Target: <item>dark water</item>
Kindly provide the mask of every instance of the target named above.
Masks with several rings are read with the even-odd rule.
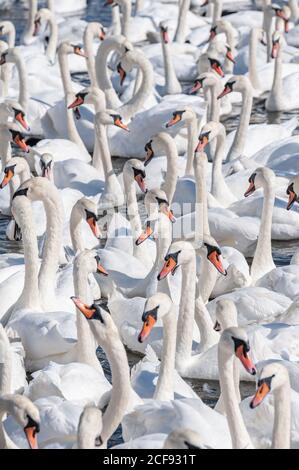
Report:
[[[104,7],[104,0],[89,0],[87,9],[77,16],[88,21],[99,21],[106,26],[110,25],[111,9]],[[19,38],[23,30],[27,16],[26,3],[21,0],[17,0],[10,9],[0,11],[0,20],[8,19],[13,21],[16,27],[17,33],[17,38]],[[190,380],[189,383],[202,399],[206,403],[212,407],[215,405],[219,396],[219,384],[216,382],[211,382],[195,380]],[[272,114],[266,112],[263,101],[255,101],[251,123],[278,123],[290,118],[295,114],[299,117],[299,113]],[[287,243],[279,242],[273,242],[273,255],[276,264],[281,266],[289,264],[290,259],[298,245],[297,241]],[[15,252],[22,252],[22,247],[19,243],[13,242],[8,242],[5,237],[5,231],[9,219],[0,217],[0,253]],[[224,122],[228,131],[235,129],[238,124],[239,116],[239,109],[235,108],[232,116]],[[98,354],[107,377],[111,382],[111,372],[107,361],[103,352],[99,349]],[[241,388],[242,396],[245,397],[251,395],[254,389],[254,385],[250,384],[242,383]],[[114,166],[117,173],[121,172],[126,159],[114,158]],[[73,78],[84,86],[88,85],[88,79],[86,74],[77,74]],[[110,441],[110,445],[115,445],[121,442],[121,428],[119,428]],[[129,363],[132,367],[139,359],[139,357],[128,352]],[[232,11],[236,8],[236,4],[232,4],[231,8],[226,4],[225,6],[227,11]],[[245,4],[241,4],[243,9]]]

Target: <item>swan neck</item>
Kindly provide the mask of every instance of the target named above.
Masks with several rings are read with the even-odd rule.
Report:
[[[167,142],[165,142],[165,150],[167,161],[167,168],[165,180],[161,187],[165,191],[169,204],[171,205],[176,188],[178,176],[178,171],[177,167],[178,159],[177,148],[174,140],[170,137],[171,138],[167,138]]]
[[[272,449],[290,449],[291,445],[291,389],[289,380],[287,380],[282,387],[278,388],[274,393],[274,422],[272,442]]]
[[[173,94],[177,94],[181,92],[181,86],[177,78],[172,58],[170,48],[168,43],[165,43],[162,38],[162,47],[164,63],[165,75],[165,95]]]
[[[244,151],[251,114],[253,98],[252,90],[248,86],[242,91],[243,99],[243,103],[241,115],[239,124],[233,143],[228,155],[228,161],[231,161],[240,156],[242,156]]]
[[[194,117],[193,119],[189,121],[187,125],[188,135],[187,159],[186,169],[185,172],[185,176],[189,175],[192,176],[194,175],[193,161],[194,159],[194,152],[196,147],[197,135],[197,119]]]
[[[249,62],[248,66],[249,78],[253,87],[260,90],[261,86],[257,71],[257,50],[258,36],[258,32],[256,28],[252,28],[250,35],[249,46]]]
[[[177,28],[174,39],[175,42],[182,44],[185,42],[187,34],[187,15],[190,9],[191,0],[182,0],[179,9],[178,23]]]

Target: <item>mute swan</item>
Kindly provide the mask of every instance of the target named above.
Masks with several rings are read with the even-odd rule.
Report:
[[[40,416],[37,408],[27,397],[19,395],[11,395],[5,394],[0,396],[0,413],[1,417],[0,424],[0,449],[14,449],[18,448],[10,439],[3,425],[3,417],[7,413],[13,417],[21,428],[23,428],[28,444],[29,448],[34,449],[38,449],[37,435],[40,429]]]
[[[161,22],[160,27],[161,42],[163,54],[165,73],[165,88],[164,93],[165,95],[172,94],[179,94],[182,92],[182,88],[176,76],[176,73],[174,68],[170,50],[169,47],[169,43],[170,41],[168,33],[168,28]]]

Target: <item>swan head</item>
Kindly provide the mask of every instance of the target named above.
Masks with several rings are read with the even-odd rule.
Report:
[[[198,253],[202,256],[206,256],[207,258],[210,262],[217,270],[220,274],[226,276],[227,272],[223,265],[222,258],[222,253],[220,248],[215,239],[210,235],[204,234],[203,237],[203,242],[201,247]]]
[[[96,105],[94,104],[97,103],[104,109],[106,108],[105,95],[99,88],[93,87],[87,87],[82,90],[75,95],[75,100],[68,107],[68,109],[74,109],[79,107],[84,104]]]
[[[253,89],[250,81],[248,77],[241,75],[235,75],[230,78],[225,85],[224,89],[218,97],[218,99],[220,99],[224,96],[230,93],[235,92],[240,92],[242,95],[246,90],[250,90],[253,94]]]
[[[187,449],[191,450],[200,449],[205,449],[208,447],[204,443],[200,435],[196,432],[190,429],[184,428],[185,429],[176,430],[171,432],[166,439],[163,448],[166,449]]]
[[[160,132],[152,137],[150,141],[149,140],[145,146],[146,158],[145,156],[144,166],[148,165],[156,155],[163,155],[166,153],[169,157],[173,158],[177,158],[178,156],[176,144],[172,136],[171,136],[166,132]]]
[[[131,72],[135,66],[136,67],[138,65],[138,61],[141,57],[144,58],[144,54],[140,51],[132,48],[130,44],[130,48],[126,47],[126,50],[117,66],[117,72],[119,73],[120,79],[120,85],[122,86],[126,78],[127,74]]]
[[[273,59],[277,58],[279,52],[282,46],[283,47],[285,43],[285,40],[282,33],[279,31],[275,31],[272,36],[272,45],[271,56]]]
[[[2,189],[13,179],[15,175],[18,175],[27,170],[28,172],[30,171],[29,166],[27,162],[24,158],[20,157],[13,157],[7,164],[3,171],[4,173],[4,177],[0,185],[0,189]]]
[[[53,21],[54,19],[54,13],[50,10],[47,8],[41,8],[36,14],[34,21],[34,29],[33,36],[38,36],[40,32],[41,28],[43,22]]]
[[[69,54],[74,54],[85,58],[87,57],[85,53],[81,44],[71,44],[70,42],[66,41],[62,43],[61,44],[58,49],[58,53],[61,55],[62,54],[68,55]]]
[[[287,208],[289,211],[295,202],[299,202],[299,175],[294,176],[289,182],[289,184],[286,192],[289,197]]]
[[[98,211],[96,203],[89,199],[84,197],[77,201],[72,210],[71,217],[71,223],[78,223],[82,220],[85,220],[88,224],[92,232],[97,239],[101,238],[101,234],[100,230],[98,226]]]
[[[41,176],[51,180],[52,176],[52,174],[54,159],[53,155],[49,153],[44,153],[46,154],[41,155],[39,163],[40,164],[41,172],[42,172]]]
[[[287,33],[288,33],[289,29],[289,22],[291,15],[291,10],[288,5],[283,5],[285,6],[280,7],[276,5],[272,5],[272,7],[274,11],[274,13],[278,21],[283,21],[284,28],[284,32]]]
[[[89,322],[90,326],[97,341],[101,344],[107,344],[111,345],[112,340],[119,340],[119,335],[118,330],[110,314],[105,310],[96,304],[88,305],[84,303],[77,297],[71,297],[72,300],[76,306],[78,310],[82,313]]]
[[[11,414],[16,421],[23,429],[27,439],[28,444],[31,449],[38,449],[37,434],[40,430],[40,417],[38,408],[25,396],[21,395],[2,395],[0,399],[3,399],[7,405],[7,410],[9,414]]]
[[[190,261],[195,260],[195,251],[191,243],[183,241],[180,241],[172,243],[165,258],[165,262],[163,267],[158,276],[158,281],[165,279],[170,273],[174,275],[179,266],[187,265]]]
[[[0,104],[0,120],[6,123],[9,118],[13,119],[14,122],[18,124],[24,129],[27,131],[30,131],[30,127],[26,121],[25,113],[22,107],[17,101],[13,100],[8,100]]]
[[[221,81],[218,75],[215,74],[210,72],[206,72],[199,75],[199,76],[194,82],[193,86],[190,91],[190,94],[196,93],[198,91],[202,89],[216,87],[220,88],[221,84]]]
[[[211,121],[206,124],[203,127],[199,136],[199,141],[197,147],[195,151],[199,153],[203,152],[208,144],[221,133],[225,136],[225,127],[220,123],[212,121]]]
[[[100,258],[95,250],[90,250],[86,249],[79,253],[76,257],[74,261],[74,266],[76,267],[77,271],[84,272],[87,274],[92,273],[96,273],[101,274],[108,277],[108,274],[104,267],[102,266]]]
[[[99,121],[102,125],[108,126],[109,125],[113,125],[122,129],[128,132],[129,132],[129,128],[128,127],[123,121],[121,115],[120,115],[116,112],[115,111],[106,109],[105,111],[102,111],[96,114]]]
[[[230,299],[223,298],[217,301],[216,308],[216,322],[214,327],[215,331],[219,332],[229,327],[238,325],[238,321],[237,317],[238,313],[234,302]]]
[[[241,328],[235,327],[231,327],[224,330],[222,334],[219,342],[219,346],[222,353],[223,354],[227,355],[227,357],[236,356],[240,361],[247,372],[252,375],[256,375],[256,370],[255,366],[249,356],[250,348],[248,336],[245,330]]]
[[[19,126],[13,123],[9,123],[8,125],[8,129],[10,133],[10,138],[11,142],[15,143],[23,152],[28,153],[29,153],[29,148],[25,141],[25,137],[23,135],[19,130]]]
[[[172,212],[169,207],[169,203],[166,195],[164,191],[160,189],[154,189],[146,192],[144,201],[148,217],[145,230],[144,230],[136,241],[136,245],[138,246],[153,235],[155,231],[155,227],[160,213],[165,215],[173,224],[176,220]]]
[[[166,127],[167,128],[168,128],[172,127],[181,122],[190,122],[196,120],[197,120],[196,114],[193,108],[189,106],[184,106],[184,108],[182,109],[176,110],[174,111],[171,119],[167,122]]]
[[[252,194],[258,189],[263,188],[270,185],[273,186],[275,183],[275,176],[274,172],[270,169],[266,167],[260,167],[255,170],[252,174],[249,179],[249,186],[247,190],[244,194],[245,198]]]
[[[168,29],[168,27],[164,21],[160,22],[159,26],[161,38],[163,43],[166,44],[170,43],[170,39]]]
[[[97,22],[89,22],[86,27],[85,34],[85,35],[88,34],[92,35],[92,37],[100,39],[100,41],[103,41],[106,37],[106,32],[104,27],[101,23]]]
[[[78,449],[92,449],[96,447],[101,447],[103,443],[101,436],[103,426],[102,411],[94,405],[87,405],[84,409],[80,417],[78,428]]]
[[[250,407],[253,409],[260,405],[270,392],[276,393],[274,392],[282,388],[286,385],[290,386],[289,373],[285,366],[284,366],[278,362],[271,362],[262,368],[258,378],[257,389],[255,394],[250,403]]]
[[[10,21],[1,21],[0,24],[0,36],[2,35],[6,35],[11,33],[11,32],[15,31],[15,27],[13,23]]]
[[[209,42],[210,41],[211,41],[220,33],[226,33],[224,34],[232,33],[235,31],[232,25],[229,21],[220,19],[222,20],[217,20],[212,26],[210,30]]]
[[[135,181],[138,185],[140,189],[143,193],[147,192],[145,181],[146,175],[144,164],[140,160],[136,159],[129,159],[125,164],[123,170],[124,177],[130,180],[131,181]]]
[[[138,336],[138,342],[143,343],[149,336],[151,331],[158,320],[158,319],[162,319],[167,315],[172,312],[173,305],[171,299],[167,294],[161,293],[157,293],[152,296],[146,301],[142,318],[143,325],[141,330]]]

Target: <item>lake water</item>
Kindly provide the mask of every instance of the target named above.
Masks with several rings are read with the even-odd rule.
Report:
[[[87,9],[81,13],[78,17],[91,21],[99,21],[107,27],[110,23],[111,8],[104,6],[104,0],[89,0]],[[27,16],[26,3],[21,0],[17,0],[14,5],[9,9],[0,11],[0,20],[7,19],[13,21],[17,30],[17,38],[19,38],[25,25],[25,20]],[[216,382],[193,380],[189,382],[194,389],[203,400],[210,406],[214,406],[219,396],[219,384]],[[288,119],[296,113],[286,113],[279,115],[266,113],[263,102],[257,101],[254,105],[251,122],[254,123],[277,123]],[[277,265],[287,265],[298,244],[297,240],[288,243],[278,242],[273,242],[273,257]],[[6,241],[5,232],[9,218],[0,218],[0,253],[13,252],[22,252],[22,244]],[[251,395],[254,389],[254,385],[241,383],[241,388],[242,396],[245,397]],[[108,379],[111,379],[110,369],[103,353],[99,350],[99,356]],[[224,122],[228,131],[234,130],[238,123],[238,117],[233,117]],[[126,159],[115,158],[113,160],[115,169],[117,173],[121,172]],[[121,442],[121,431],[120,427],[111,440],[110,445],[114,445]],[[87,75],[81,74],[74,78],[85,86],[87,79]],[[140,359],[135,354],[128,353],[130,365],[134,364]],[[225,9],[234,11],[234,5],[225,4]],[[296,132],[299,133],[299,127]]]

